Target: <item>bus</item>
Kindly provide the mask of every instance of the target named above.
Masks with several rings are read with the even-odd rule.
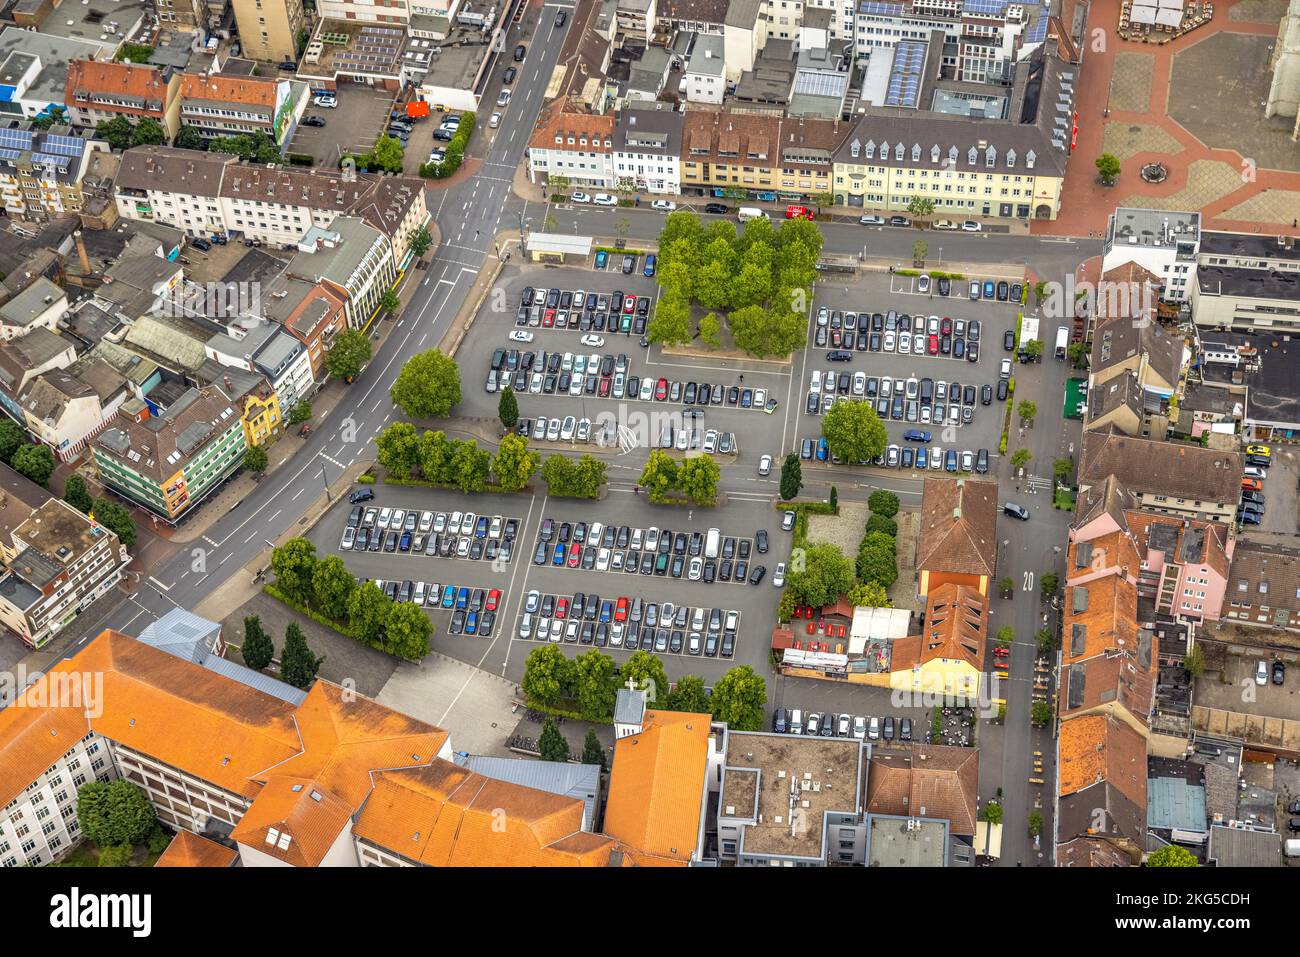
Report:
[[[768,218],[767,213],[756,207],[740,207],[738,210],[738,218],[740,222],[747,222],[750,220],[760,218]]]

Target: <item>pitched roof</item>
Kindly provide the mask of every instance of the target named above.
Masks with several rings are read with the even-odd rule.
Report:
[[[704,800],[711,719],[710,715],[648,710],[641,732],[617,740],[604,823],[605,832],[641,852],[681,863],[689,862],[697,847],[701,805]]]
[[[1231,602],[1245,602],[1255,606],[1266,605],[1275,610],[1284,609],[1292,613],[1300,611],[1300,548],[1285,545],[1251,541],[1239,541],[1232,557],[1227,587],[1225,591],[1223,614],[1227,617]]]
[[[994,577],[996,565],[996,527],[998,504],[996,483],[966,479],[928,478],[924,481],[920,529],[917,541],[917,569]]]
[[[1238,499],[1242,462],[1241,454],[1191,445],[1145,439],[1104,431],[1085,432],[1079,474],[1080,485],[1096,485],[1112,474],[1124,485],[1135,491],[1163,495],[1169,498],[1212,503],[1233,503]]]
[[[161,119],[166,103],[169,81],[168,73],[156,67],[112,60],[90,60],[78,59],[69,63],[65,99],[66,103],[135,116],[150,115]],[[92,95],[97,93],[111,93],[115,101],[121,98],[137,98],[140,102],[138,107],[130,107],[117,103],[95,103],[82,93]]]
[[[688,110],[684,117],[681,162],[715,162],[779,168],[781,118],[777,116],[754,114],[739,114],[701,110]]]
[[[1059,770],[1059,834],[1063,839],[1083,834],[1104,833],[1141,843],[1145,832],[1147,771],[1146,740],[1127,723],[1106,715],[1086,715],[1061,722],[1058,744]]]
[[[155,863],[155,867],[232,867],[238,857],[238,853],[230,848],[185,830],[179,830],[171,842]]]
[[[1136,321],[1127,317],[1108,318],[1100,323],[1094,332],[1090,367],[1093,375],[1138,355],[1145,355],[1152,370],[1171,386],[1177,384],[1182,365],[1184,342],[1181,336],[1175,336],[1155,321]]]
[[[873,753],[869,766],[866,793],[866,809],[868,813],[937,818],[949,821],[954,835],[974,835],[977,819],[978,749],[936,745],[912,744],[907,746]]]
[[[924,631],[895,642],[890,665],[896,671],[910,669],[936,659],[965,661],[978,671],[984,660],[988,608],[987,599],[977,588],[951,583],[945,583],[929,590]]]
[[[1229,549],[1233,540],[1231,527],[1221,522],[1177,518],[1134,508],[1126,513],[1126,520],[1136,542],[1148,551],[1158,550],[1164,553],[1165,561],[1180,564],[1206,565],[1226,578],[1229,570]]]
[[[231,832],[232,839],[292,866],[305,867],[319,866],[350,820],[352,810],[347,803],[314,780],[279,774],[271,778]]]
[[[1129,867],[1133,865],[1133,859],[1120,848],[1103,839],[1090,837],[1079,837],[1058,845],[1056,852],[1056,867]]]
[[[615,122],[613,114],[594,114],[586,111],[576,104],[565,100],[558,100],[542,111],[528,145],[531,149],[571,150],[599,153],[612,153]],[[556,137],[563,139],[563,143],[556,143]],[[573,138],[574,142],[568,144],[568,138]]]
[[[184,72],[181,77],[180,96],[184,99],[200,99],[251,106],[257,106],[275,109],[278,81],[269,77],[235,76],[220,74],[204,75]]]

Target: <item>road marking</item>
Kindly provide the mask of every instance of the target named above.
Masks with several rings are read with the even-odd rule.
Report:
[[[153,576],[151,576],[148,580],[158,588],[165,592],[170,591],[172,586],[165,585]]]

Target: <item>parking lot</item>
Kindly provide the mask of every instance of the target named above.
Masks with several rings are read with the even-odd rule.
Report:
[[[1300,686],[1300,665],[1289,655],[1279,656],[1283,664],[1282,684],[1274,683],[1272,673],[1275,655],[1262,653],[1245,655],[1225,654],[1223,672],[1196,682],[1194,705],[1244,713],[1260,717],[1300,721],[1300,696],[1295,692]],[[1259,684],[1256,677],[1260,661],[1265,662],[1265,684]]]
[[[338,554],[355,577],[395,584],[399,596],[424,584],[425,608],[434,625],[431,643],[435,651],[485,667],[518,681],[528,652],[536,645],[533,635],[518,637],[528,592],[571,599],[579,591],[596,598],[595,618],[581,620],[572,644],[566,641],[568,617],[559,643],[577,654],[596,644],[596,625],[614,625],[613,612],[619,598],[691,609],[683,629],[664,627],[665,663],[670,679],[686,673],[700,674],[709,684],[734,664],[749,664],[767,673],[768,633],[781,592],[772,585],[774,566],[789,555],[790,533],[780,530],[780,515],[766,503],[734,500],[724,512],[656,507],[629,492],[611,491],[605,501],[577,503],[537,496],[460,495],[455,492],[423,488],[380,486],[364,508],[433,511],[430,529],[437,527],[437,514],[476,512],[470,539],[490,543],[497,528],[502,541],[495,560],[488,559],[486,543],[480,559],[432,554],[413,548],[420,526],[417,518],[409,552],[341,549],[353,506],[343,499],[308,534],[320,554]],[[662,573],[652,565],[647,575],[612,570],[612,553],[633,554],[653,554],[657,564],[660,551],[646,552],[652,526],[664,538],[662,526],[671,526],[673,551]],[[691,557],[703,558],[710,526],[722,529],[717,552],[733,551],[732,582],[691,580]],[[546,518],[551,520],[550,535],[557,540],[565,523],[570,527],[563,565],[532,563],[539,543],[553,556],[554,544],[542,540]],[[581,521],[587,523],[583,537],[600,534],[601,548],[581,550],[577,569],[568,567],[573,532]],[[748,575],[761,563],[768,570],[757,585],[735,582],[742,547],[748,551]],[[606,533],[594,525],[614,523],[609,572],[596,569]],[[691,655],[690,636],[696,607],[707,609],[698,656]],[[607,631],[607,650],[617,658],[632,652],[626,627],[615,646],[612,626]],[[659,628],[647,630],[643,616],[636,646],[652,650],[659,641]],[[731,658],[721,653],[730,611],[737,621]],[[718,609],[723,625],[711,650],[708,642],[711,609]],[[517,520],[510,560],[501,558],[511,519]],[[685,543],[680,578],[672,577],[679,535]],[[755,539],[760,529],[768,535],[769,552],[760,554]],[[690,556],[693,533],[700,533],[700,556]],[[437,608],[427,604],[431,585],[439,585]],[[610,621],[599,621],[605,601],[612,602]],[[682,651],[673,653],[674,631],[681,630]],[[583,625],[591,622],[591,646],[583,643]],[[625,523],[627,548],[617,548]],[[588,552],[595,555],[590,568],[581,567]],[[479,538],[480,518],[486,518],[485,535]],[[632,549],[634,535],[644,547]]]
[[[385,127],[394,101],[394,95],[363,86],[340,83],[336,92],[337,106],[333,108],[320,108],[309,102],[302,119],[314,116],[325,119],[325,127],[307,126],[300,120],[286,153],[311,155],[319,166],[335,167],[342,153],[362,154],[370,150]]]
[[[811,734],[810,717],[816,715],[817,734],[823,733],[828,725],[834,736],[861,735],[881,747],[891,743],[928,742],[934,709],[927,707],[897,707],[891,689],[794,677],[779,677],[769,696],[766,727],[774,728],[778,711],[784,710],[788,733],[796,733],[790,725],[795,709],[801,712],[802,730],[797,733]],[[957,746],[975,745],[972,726],[973,714],[969,709],[949,708],[941,710],[941,737],[938,743]]]
[[[798,436],[793,446],[806,458],[824,458],[827,450],[819,448],[820,418],[837,401],[856,399],[872,402],[885,423],[891,447],[881,465],[917,469],[918,449],[925,449],[926,469],[961,468],[966,451],[972,468],[977,464],[979,449],[987,450],[990,471],[995,468],[1005,406],[998,397],[999,363],[1010,355],[1003,347],[1004,332],[1014,329],[1018,309],[1009,283],[1006,301],[998,301],[996,282],[993,299],[987,299],[971,300],[967,280],[951,280],[946,297],[935,281],[923,291],[917,277],[873,274],[847,286],[824,282],[818,286],[810,326],[810,344],[798,371]],[[904,433],[911,430],[929,435],[929,442],[904,440]],[[977,351],[977,361],[968,361],[972,343]],[[952,398],[954,384],[960,387],[955,402]],[[833,352],[840,361],[826,359]],[[957,453],[950,462],[949,449]]]
[[[1244,525],[1241,533],[1248,537],[1257,532],[1274,533],[1281,535],[1293,536],[1300,532],[1300,504],[1297,500],[1297,491],[1300,487],[1300,453],[1290,447],[1272,443],[1271,463],[1266,470],[1267,477],[1261,481],[1259,493],[1264,498],[1264,508],[1258,525]]]

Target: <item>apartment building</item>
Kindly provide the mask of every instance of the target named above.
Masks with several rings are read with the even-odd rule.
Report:
[[[85,203],[83,184],[95,156],[108,154],[107,143],[84,137],[70,135],[70,128],[58,125],[47,131],[11,127],[0,132],[0,196],[5,214],[12,218],[38,221],[81,212]]]
[[[76,60],[69,64],[65,100],[71,120],[77,125],[93,127],[101,122],[123,117],[133,125],[146,118],[158,121],[167,140],[174,138],[179,129],[181,73],[171,69],[125,62],[90,60]]]
[[[76,348],[73,341],[43,327],[38,327],[26,335],[0,342],[0,403],[17,422],[25,421],[21,397],[38,377],[49,370],[66,369],[76,361]]]
[[[311,359],[307,346],[277,323],[242,318],[227,324],[226,331],[210,338],[204,345],[205,355],[221,365],[260,374],[270,383],[281,409],[290,410],[298,401],[308,398],[314,390],[315,383]]]
[[[652,105],[628,104],[617,116],[613,132],[613,163],[615,183],[628,183],[633,189],[662,194],[678,194],[680,190],[680,157],[683,123],[682,114],[673,109],[658,109],[672,104],[657,103]]]
[[[179,92],[179,123],[194,129],[205,138],[261,133],[280,146],[291,136],[306,107],[309,92],[306,84],[299,81],[268,77],[186,73],[182,75]]]
[[[1184,303],[1192,293],[1197,266],[1201,233],[1200,214],[1196,212],[1131,208],[1118,208],[1109,217],[1103,249],[1102,272],[1108,272],[1129,263],[1135,263],[1162,281],[1161,299],[1170,303]]]
[[[277,392],[263,375],[208,359],[193,373],[193,379],[202,386],[211,386],[240,411],[247,444],[250,448],[267,445],[283,431],[284,413]]]
[[[42,275],[17,295],[0,304],[0,340],[7,341],[22,337],[39,328],[53,332],[57,331],[58,322],[68,312],[68,300],[65,291]]]
[[[158,414],[151,413],[151,406],[135,398],[125,403],[113,423],[93,440],[91,447],[101,481],[118,493],[143,506],[172,524],[239,468],[248,447],[240,414],[220,393],[210,388],[190,389]]]
[[[559,100],[544,109],[529,143],[528,154],[530,180],[534,183],[551,182],[561,176],[576,188],[613,189],[616,184],[614,172],[614,136],[616,119],[613,114],[595,114],[581,110],[568,100]]]
[[[1234,414],[1222,416],[1224,423],[1219,429],[1231,433],[1239,419],[1242,440],[1261,442],[1292,442],[1300,437],[1300,372],[1290,351],[1293,345],[1289,337],[1260,332],[1244,333],[1207,331],[1200,336],[1199,360],[1195,372],[1205,391],[1210,392]]]
[[[30,434],[50,447],[59,460],[65,462],[75,461],[84,451],[91,438],[108,425],[131,394],[127,381],[114,369],[103,361],[87,357],[65,369],[52,369],[37,376],[19,393],[18,402],[26,428]]]
[[[268,283],[262,303],[264,318],[281,324],[286,331],[298,339],[306,348],[313,380],[323,381],[328,374],[325,364],[326,357],[338,333],[347,327],[347,322],[344,297],[326,282],[311,283],[282,274]]]
[[[1292,545],[1247,540],[1239,542],[1233,555],[1227,586],[1222,601],[1222,621],[1269,629],[1300,630],[1300,549]]]
[[[1300,244],[1291,236],[1269,236],[1205,231],[1201,236],[1194,281],[1188,299],[1197,328],[1240,332],[1293,333],[1300,329]]]
[[[1233,522],[1239,497],[1243,462],[1241,454],[1188,444],[1157,441],[1124,435],[1110,428],[1085,432],[1078,474],[1080,493],[1103,484],[1110,475],[1136,497],[1140,507],[1154,511],[1211,521]]]
[[[922,487],[921,522],[916,543],[917,596],[925,596],[946,583],[972,588],[987,597],[996,574],[997,550],[996,524],[1000,509],[997,483],[967,479],[926,478]]]
[[[0,623],[31,648],[39,648],[92,603],[116,586],[130,558],[115,534],[61,500],[51,497],[14,530],[4,548],[6,559],[0,578]]]
[[[706,35],[697,36],[693,49],[685,67],[683,79],[685,100],[690,103],[701,103],[721,105],[727,89],[724,39],[720,35]]]
[[[80,60],[110,60],[117,45],[99,37],[83,40],[50,35],[10,24],[0,31],[0,76],[5,77],[7,96],[0,111],[8,119],[31,119],[49,115],[57,108],[67,109],[66,97],[70,63]]]
[[[387,242],[382,233],[360,219],[339,216],[333,221],[328,229],[313,228],[304,236],[286,270],[288,276],[327,286],[344,299],[344,315],[349,328],[367,330],[376,316],[382,296],[396,283],[396,268],[387,250]]]
[[[691,109],[683,117],[681,179],[683,188],[741,190],[758,192],[775,191],[781,178],[780,149],[781,118],[765,115],[743,115]]]
[[[295,61],[298,55],[297,38],[299,31],[308,25],[300,0],[229,0],[237,24],[244,57],[263,62]]]

